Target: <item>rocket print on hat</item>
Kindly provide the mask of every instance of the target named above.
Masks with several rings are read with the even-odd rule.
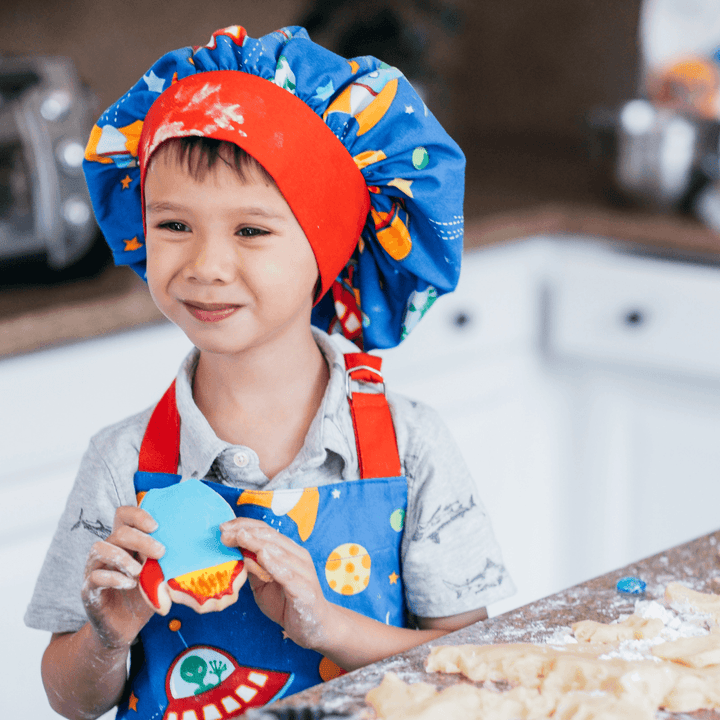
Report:
[[[246,29],[238,25],[234,25],[215,31],[206,45],[202,46],[193,46],[194,53],[197,53],[200,49],[216,50],[217,46],[217,39],[221,37],[227,37],[236,45],[242,47],[247,36]]]
[[[339,324],[342,334],[362,348],[362,329],[367,323],[367,317],[361,311],[359,301],[359,292],[353,286],[353,277],[357,266],[351,261],[346,267],[341,276],[332,284],[331,291],[335,309],[335,319],[328,328],[329,332],[333,332]]]
[[[93,127],[85,154],[86,160],[92,160],[102,163],[110,163],[114,162],[117,167],[123,169],[137,166],[137,151],[143,122],[139,120],[125,127],[116,128],[108,124],[101,128],[96,125]]]
[[[378,211],[372,208],[370,213],[375,226],[377,239],[388,254],[396,260],[402,260],[409,254],[412,248],[412,240],[407,226],[408,216],[406,209],[400,202],[393,202],[391,208],[388,212]]]
[[[379,69],[365,75],[362,79],[354,82],[333,101],[323,115],[324,120],[331,113],[339,112],[354,116],[358,123],[357,136],[365,134],[379,123],[388,111],[396,95],[398,83],[397,78],[401,77],[400,71],[382,62]],[[359,70],[359,65],[354,61],[349,61],[354,74]]]

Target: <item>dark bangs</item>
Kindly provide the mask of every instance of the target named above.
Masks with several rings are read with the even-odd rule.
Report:
[[[204,180],[218,161],[222,162],[233,169],[243,183],[248,183],[253,179],[252,174],[257,173],[267,185],[275,185],[273,178],[257,160],[237,145],[231,142],[200,136],[188,136],[168,140],[159,148],[160,152],[166,151],[172,153],[181,165],[185,167],[192,177],[199,181]]]

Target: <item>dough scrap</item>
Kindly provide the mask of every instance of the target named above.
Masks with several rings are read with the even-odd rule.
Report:
[[[502,692],[460,683],[439,691],[427,683],[406,684],[390,671],[384,677],[382,683],[367,694],[366,700],[375,710],[379,717],[395,720],[441,720],[493,718],[493,720],[514,720],[520,717],[530,720],[544,720],[553,709],[551,703],[536,690],[518,687]]]
[[[645,701],[631,702],[608,694],[598,695],[591,695],[581,692],[568,693],[562,698],[552,716],[554,720],[656,720],[656,711],[651,704]]]
[[[715,665],[720,665],[720,628],[714,626],[708,635],[696,637],[682,638],[653,647],[650,651],[657,657],[694,668],[703,668]]]
[[[606,624],[590,620],[585,620],[577,622],[572,625],[572,630],[575,637],[579,642],[600,643],[604,644],[609,643],[613,644],[629,640],[651,639],[660,634],[664,627],[664,623],[658,618],[645,618],[633,613],[630,617],[620,623]]]
[[[665,595],[665,599],[669,604],[688,605],[699,613],[711,615],[716,624],[720,625],[720,595],[709,593],[704,593],[693,590],[677,582],[673,582],[666,585]]]
[[[458,646],[441,646],[432,648],[426,663],[426,671],[431,672],[458,673],[475,682],[486,681],[492,682],[507,681],[529,688],[539,687],[539,678],[549,672],[554,662],[555,651],[551,647],[528,644],[498,644],[485,646],[464,645]]]

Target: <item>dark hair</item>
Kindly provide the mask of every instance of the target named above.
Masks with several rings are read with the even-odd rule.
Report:
[[[219,160],[234,169],[240,180],[245,183],[250,180],[250,173],[257,172],[267,185],[275,185],[273,178],[257,160],[237,145],[231,142],[202,136],[187,136],[185,137],[173,138],[163,143],[160,149],[169,151],[173,154],[180,164],[184,166],[193,178],[197,180],[203,180]]]

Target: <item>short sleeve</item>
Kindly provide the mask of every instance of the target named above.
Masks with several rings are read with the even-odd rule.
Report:
[[[134,504],[133,475],[129,473],[129,480],[118,486],[111,470],[113,456],[122,449],[110,441],[109,432],[94,437],[81,461],[75,482],[68,498],[40,572],[24,620],[29,627],[56,633],[78,631],[88,620],[80,597],[87,558],[94,543],[105,539],[111,532],[117,507],[121,505]]]
[[[477,483],[473,480],[454,439],[436,411],[422,404],[392,395],[390,399],[401,458],[408,481],[408,506],[402,551],[403,578],[409,611],[418,617],[444,617],[471,611],[508,597],[515,592],[515,587],[504,565],[501,552],[493,532],[491,521],[479,496]]]

